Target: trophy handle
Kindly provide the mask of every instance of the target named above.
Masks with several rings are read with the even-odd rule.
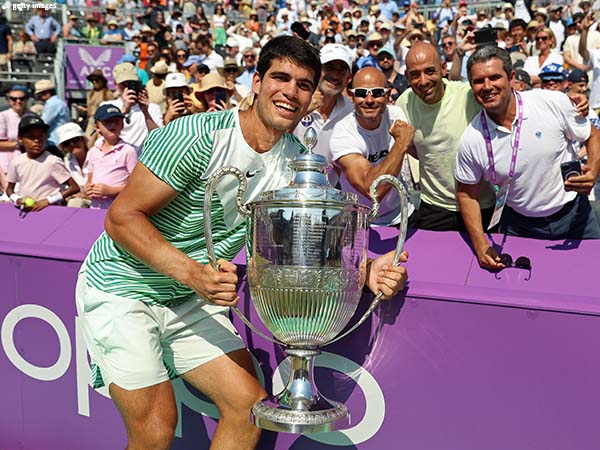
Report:
[[[205,197],[203,209],[204,229],[205,244],[207,252],[207,257],[210,263],[216,271],[219,271],[219,265],[214,253],[214,245],[212,237],[212,229],[211,210],[212,198],[215,188],[216,183],[223,177],[230,174],[236,176],[239,182],[238,190],[236,198],[236,203],[238,211],[243,217],[249,217],[251,213],[250,208],[243,204],[243,197],[247,187],[247,180],[240,170],[232,166],[228,166],[219,169],[207,180],[205,191]],[[281,344],[282,343],[266,335],[259,330],[248,320],[237,306],[233,306],[232,308],[241,321],[252,331],[267,340],[273,343]]]
[[[400,199],[401,217],[401,221],[399,229],[399,234],[394,255],[392,264],[396,267],[399,263],[406,237],[408,221],[408,190],[403,180],[399,180],[398,178],[388,174],[380,175],[371,185],[369,191],[373,204],[373,208],[368,218],[372,220],[378,216],[380,205],[377,196],[377,187],[382,183],[386,182],[391,184],[397,189]],[[362,324],[375,309],[383,297],[383,293],[379,292],[372,301],[368,308],[355,325],[345,332],[332,340],[328,344],[338,341],[352,332]]]

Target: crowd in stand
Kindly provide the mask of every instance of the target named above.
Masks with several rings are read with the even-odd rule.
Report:
[[[507,50],[513,72],[507,73],[513,91],[552,90],[570,94],[570,106],[595,127],[600,127],[600,32],[590,0],[546,4],[517,0],[484,8],[475,2],[440,0],[426,17],[419,3],[406,0],[344,1],[288,0],[277,5],[261,0],[249,0],[203,3],[183,0],[168,5],[152,0],[146,6],[145,14],[127,14],[129,9],[138,5],[109,3],[104,13],[71,14],[62,25],[44,9],[37,10],[14,39],[6,23],[0,24],[0,65],[5,65],[18,53],[53,53],[58,38],[82,40],[94,44],[124,44],[126,53],[112,70],[116,90],[111,90],[100,66],[90,74],[86,105],[77,105],[78,117],[71,117],[66,101],[58,97],[53,82],[41,79],[31,93],[25,86],[13,85],[7,95],[9,108],[0,114],[0,180],[5,202],[10,200],[23,210],[40,210],[49,205],[107,208],[126,183],[149,133],[181,117],[236,108],[242,111],[252,107],[260,67],[256,66],[264,43],[279,35],[294,35],[320,50],[323,73],[308,114],[290,131],[302,142],[310,127],[319,135],[313,150],[326,156],[332,164],[331,181],[369,201],[367,194],[370,182],[382,173],[391,173],[405,181],[410,190],[410,226],[434,230],[468,230],[470,225],[461,211],[460,192],[461,179],[455,174],[459,144],[466,128],[476,118],[485,102],[472,95],[473,80],[467,60],[479,48],[492,45]],[[586,161],[588,146],[585,140],[568,135],[570,152],[556,157],[557,167],[571,159]],[[387,191],[380,225],[398,225],[399,199]],[[478,196],[483,224],[493,216],[495,195],[492,188]],[[535,210],[532,216],[552,216],[565,205],[560,208]],[[597,169],[584,164],[580,173],[591,173],[595,182]],[[32,95],[37,102],[34,108],[28,100]]]

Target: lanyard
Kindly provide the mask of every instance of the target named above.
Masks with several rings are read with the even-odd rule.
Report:
[[[521,128],[523,116],[523,105],[521,97],[519,93],[515,91],[515,95],[517,100],[517,119],[515,137],[513,143],[513,148],[509,172],[509,180],[514,176],[517,154],[520,140]],[[492,182],[496,186],[496,175],[493,152],[491,139],[484,110],[481,110],[481,119],[483,131],[490,167]]]

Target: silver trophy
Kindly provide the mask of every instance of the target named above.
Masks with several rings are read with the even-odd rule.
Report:
[[[344,337],[364,322],[380,301],[382,294],[377,295],[367,310],[352,328],[340,335],[354,315],[361,297],[366,277],[369,220],[378,216],[379,204],[376,193],[377,187],[384,182],[391,183],[400,193],[402,221],[393,263],[398,264],[406,235],[407,223],[407,191],[398,178],[383,174],[369,187],[373,208],[358,204],[357,195],[339,191],[330,186],[324,173],[327,163],[326,157],[310,153],[296,156],[291,164],[295,176],[288,187],[263,193],[257,201],[244,205],[243,201],[247,180],[236,167],[223,167],[207,181],[204,209],[206,247],[209,259],[217,269],[212,238],[210,211],[213,191],[220,178],[231,173],[238,178],[237,208],[241,215],[249,218],[247,229],[247,275],[254,306],[266,328],[274,335],[274,340],[257,330],[236,306],[234,311],[248,327],[270,341],[282,344],[291,360],[291,371],[287,385],[281,393],[258,402],[252,409],[251,420],[259,427],[278,432],[311,433],[335,430],[349,426],[349,412],[344,404],[328,400],[318,392],[313,380],[313,358],[320,353],[320,347]]]

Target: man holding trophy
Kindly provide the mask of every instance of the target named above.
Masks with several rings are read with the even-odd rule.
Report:
[[[235,190],[226,179],[216,187],[219,196],[209,203],[214,251],[218,258],[218,270],[208,263],[206,242],[202,235],[206,181],[211,174],[225,166],[235,166],[246,176],[248,187],[244,201],[252,201],[265,191],[276,189],[289,183],[292,172],[287,164],[304,148],[289,132],[306,113],[321,73],[318,51],[301,40],[288,35],[271,40],[262,50],[253,82],[254,104],[245,112],[237,109],[182,117],[149,134],[138,164],[128,183],[108,212],[105,232],[93,246],[80,271],[76,294],[77,306],[84,336],[95,367],[93,372],[95,388],[106,384],[124,421],[128,436],[128,449],[167,449],[171,447],[177,422],[176,406],[170,378],[179,376],[209,397],[220,410],[220,420],[212,441],[211,449],[253,449],[258,441],[261,431],[248,420],[253,403],[267,396],[255,376],[250,355],[228,318],[228,308],[238,302],[236,265],[229,262],[245,244],[246,225],[237,211]],[[369,263],[366,272],[366,283],[370,290],[390,298],[402,289],[407,278],[406,269],[395,266],[391,252]]]

